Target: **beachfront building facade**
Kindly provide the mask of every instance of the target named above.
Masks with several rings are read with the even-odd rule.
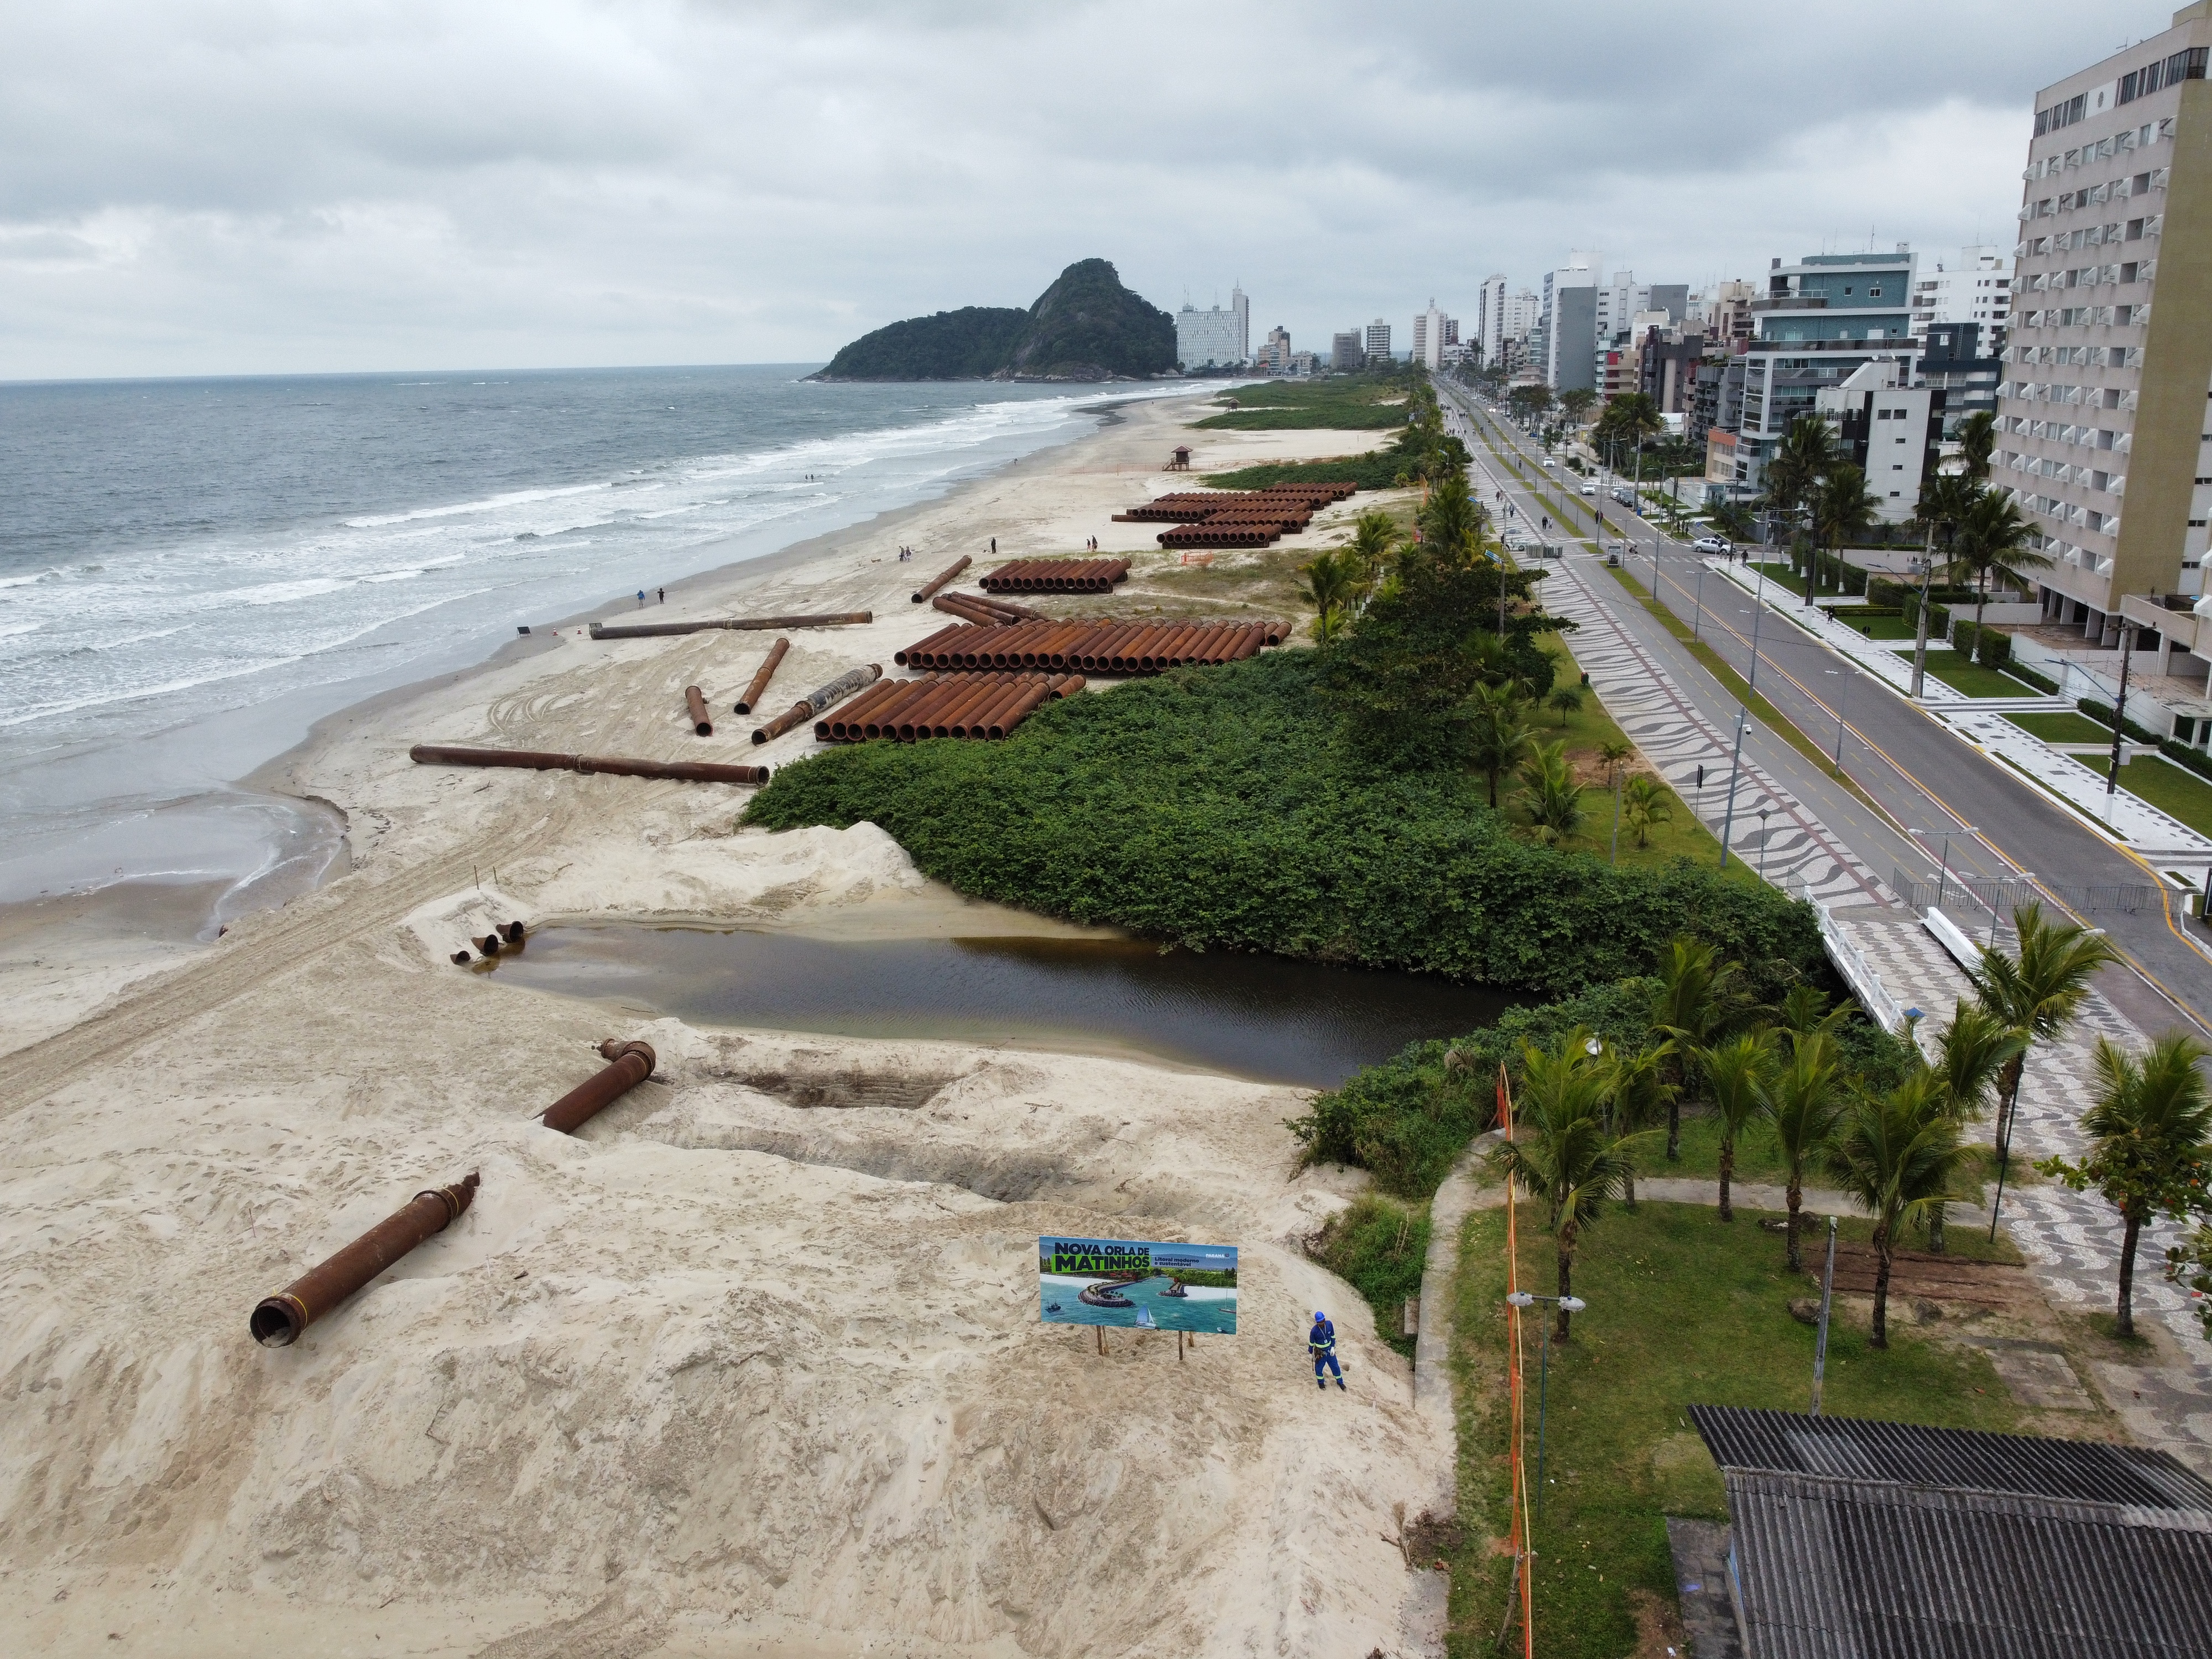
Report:
[[[1764,296],[1751,302],[1754,337],[1735,348],[1719,373],[1712,394],[1711,428],[1727,430],[1727,483],[1734,494],[1746,498],[1762,490],[1764,466],[1796,418],[1815,413],[1820,392],[1843,385],[1869,363],[1885,364],[1900,385],[1910,385],[1917,371],[1918,343],[1910,332],[1910,297],[1915,264],[1910,248],[1901,244],[1892,252],[1813,255],[1788,266],[1778,258],[1772,262]],[[1708,479],[1718,484],[1719,456],[1709,447]]]
[[[1370,362],[1387,362],[1392,356],[1390,341],[1391,331],[1389,324],[1378,317],[1365,328],[1364,353]]]
[[[1479,289],[1475,338],[1484,366],[1494,367],[1500,362],[1504,331],[1504,310],[1507,289],[1506,278],[1501,272],[1485,277]]]
[[[1869,362],[1838,384],[1820,387],[1815,397],[1815,410],[1836,432],[1838,451],[1864,471],[1866,489],[1876,502],[1876,517],[1886,524],[1900,524],[1914,516],[1923,479],[1934,471],[1942,434],[1942,395],[1925,384],[1910,383],[1898,362]]]
[[[1334,372],[1342,373],[1354,372],[1364,367],[1365,356],[1360,331],[1356,330],[1337,332],[1333,337],[1329,366]]]
[[[2212,507],[2212,88],[2204,79],[2212,46],[2212,6],[2202,0],[2175,13],[2171,28],[2045,88],[2036,96],[2024,181],[2013,319],[1996,403],[1999,431],[1991,482],[2012,490],[2054,566],[2036,577],[2045,618],[2077,627],[2092,644],[2117,644],[2124,601],[2158,614],[2154,596],[2199,593]]]
[[[1442,313],[1432,296],[1425,311],[1416,315],[1413,323],[1413,360],[1432,370],[1442,367],[1445,346],[1456,343],[1456,320]]]
[[[1256,366],[1271,374],[1286,374],[1291,372],[1293,355],[1291,335],[1279,325],[1270,330],[1256,359]]]
[[[1932,271],[1922,271],[1912,285],[1911,331],[1924,339],[1930,327],[1938,324],[1973,323],[1992,356],[2002,348],[2011,308],[2012,258],[1996,246],[1962,247],[1955,259],[1938,259]]]
[[[1546,272],[1541,287],[1540,319],[1532,343],[1532,354],[1541,365],[1541,379],[1556,392],[1595,389],[1595,357],[1597,348],[1597,253],[1578,250],[1571,253],[1567,265]]]
[[[1187,301],[1175,317],[1178,361],[1185,369],[1237,367],[1250,362],[1249,300],[1239,286],[1233,288],[1230,307],[1196,310]]]

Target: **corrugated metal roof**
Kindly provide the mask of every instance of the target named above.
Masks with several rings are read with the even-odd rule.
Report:
[[[2144,1510],[2005,1493],[1952,1492],[1897,1483],[1733,1469],[1725,1477],[1735,1528],[1734,1557],[1750,1652],[1762,1659],[2212,1659],[2212,1517],[2194,1510]]]
[[[1690,1415],[1723,1471],[1753,1470],[2118,1505],[2142,1510],[2212,1511],[2212,1486],[2167,1454],[2142,1448],[1981,1432],[1725,1407],[1692,1406]]]

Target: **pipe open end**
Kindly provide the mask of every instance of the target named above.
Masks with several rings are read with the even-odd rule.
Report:
[[[250,1318],[250,1331],[261,1346],[276,1347],[291,1345],[304,1328],[304,1322],[295,1304],[282,1297],[270,1297],[258,1304]]]

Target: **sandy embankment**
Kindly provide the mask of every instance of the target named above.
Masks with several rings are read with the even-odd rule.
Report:
[[[927,884],[879,831],[733,832],[744,791],[595,777],[432,771],[404,757],[424,738],[681,757],[754,757],[744,720],[692,738],[679,691],[696,681],[724,714],[767,641],[726,634],[599,645],[566,632],[545,649],[335,720],[283,765],[289,786],[347,811],[355,870],[47,1040],[0,1059],[0,1269],[7,1317],[0,1344],[0,1624],[21,1651],[264,1653],[282,1642],[362,1654],[1408,1654],[1427,1649],[1440,1592],[1401,1560],[1395,1516],[1435,1502],[1451,1455],[1412,1407],[1409,1376],[1345,1291],[1295,1249],[1351,1183],[1291,1170],[1297,1091],[1115,1060],[643,1024],[451,967],[444,954],[491,919],[694,917],[841,932],[991,931],[976,908]],[[1011,554],[1150,545],[1113,510],[1179,481],[1156,471],[1180,414],[1153,405],[1108,430],[783,566],[690,585],[683,610],[875,610],[872,627],[797,635],[771,704],[921,635],[937,618],[904,597],[953,550]],[[1169,1339],[1044,1328],[1036,1318],[1033,1242],[1042,1231],[1222,1239],[1246,1249],[1240,1332],[1178,1358]],[[250,1305],[428,1183],[483,1172],[472,1212],[288,1351],[258,1350],[245,1335]],[[531,1115],[599,1065],[587,1045],[617,1027],[659,1046],[661,1075],[569,1139]],[[1365,447],[1364,434],[1200,434],[1202,465]],[[1318,1395],[1304,1371],[1303,1314],[1320,1305],[1344,1332],[1353,1393]],[[767,748],[778,765],[812,747],[803,731]]]

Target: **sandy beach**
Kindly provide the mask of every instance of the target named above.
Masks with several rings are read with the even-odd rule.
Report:
[[[495,921],[708,921],[854,939],[1076,930],[969,902],[928,882],[873,825],[774,835],[737,827],[749,789],[617,778],[416,767],[407,750],[422,741],[788,765],[814,750],[811,725],[757,748],[732,707],[772,636],[739,632],[598,642],[578,619],[535,630],[482,667],[341,713],[253,782],[331,805],[347,823],[346,873],[198,945],[179,915],[132,915],[131,902],[13,917],[0,931],[0,1269],[8,1316],[0,1364],[0,1613],[22,1651],[547,1655],[1393,1655],[1437,1652],[1442,1589],[1394,1543],[1401,1522],[1437,1503],[1452,1458],[1361,1305],[1297,1246],[1358,1188],[1354,1176],[1294,1170],[1296,1091],[1123,1057],[698,1028],[517,988],[447,959]],[[1180,399],[1124,406],[1105,428],[896,515],[672,587],[646,619],[871,610],[872,624],[793,633],[768,711],[949,621],[907,596],[953,557],[1129,551],[1140,563],[1116,611],[1188,607],[1148,526],[1113,524],[1114,512],[1190,480],[1160,470],[1173,443],[1192,441],[1200,471],[1372,448],[1374,433],[1187,433]],[[1243,1249],[1239,1334],[1178,1351],[1167,1335],[1048,1328],[1038,1320],[1034,1240],[1042,1232],[1233,1242]],[[474,1170],[483,1184],[471,1211],[288,1349],[258,1349],[246,1333],[252,1305],[421,1191]],[[601,1065],[592,1045],[611,1035],[653,1043],[658,1073],[571,1138],[533,1115]],[[1352,1392],[1316,1395],[1304,1362],[1304,1316],[1320,1306],[1337,1321]],[[1364,495],[1324,513],[1293,546],[1340,538]],[[681,693],[697,684],[717,714],[714,737],[693,735]]]

